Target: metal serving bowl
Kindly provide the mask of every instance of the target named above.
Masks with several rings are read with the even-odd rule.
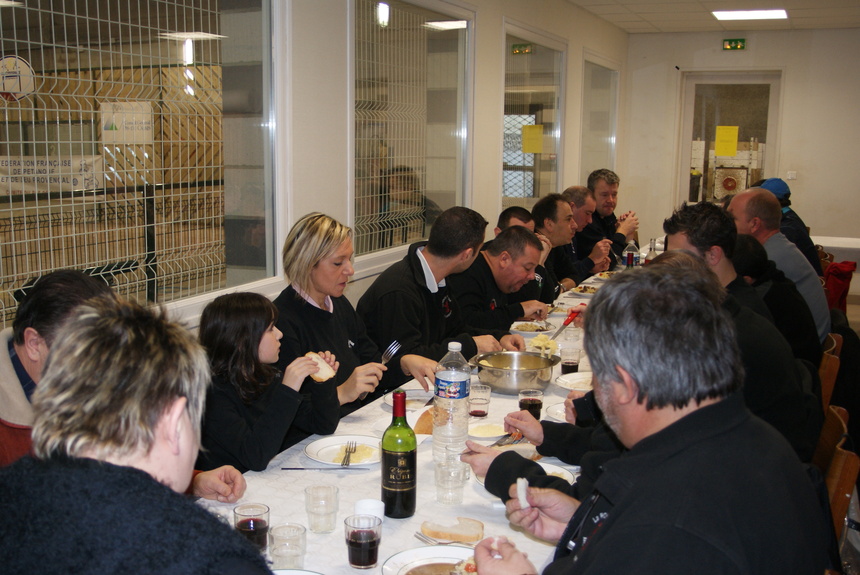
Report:
[[[478,376],[481,383],[488,385],[496,392],[509,395],[517,395],[519,391],[529,389],[545,390],[552,378],[552,368],[560,362],[560,357],[553,355],[547,357],[535,352],[517,352],[503,351],[478,354],[469,361],[471,365],[478,368]]]

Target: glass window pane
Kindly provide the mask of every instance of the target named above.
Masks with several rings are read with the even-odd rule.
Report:
[[[61,267],[87,270],[110,278],[119,293],[140,301],[167,302],[272,274],[272,258],[261,239],[271,236],[271,222],[262,219],[270,210],[263,182],[271,164],[264,151],[261,119],[268,105],[263,95],[263,78],[269,68],[262,0],[167,0],[112,3],[96,0],[59,3],[30,2],[0,10],[2,75],[0,129],[0,298],[3,322],[8,325],[17,307],[12,293],[29,280]],[[235,266],[247,272],[231,281],[228,269]],[[225,147],[224,131],[231,133]]]
[[[617,104],[617,92],[618,72],[587,61],[584,68],[584,85],[581,164],[581,178],[580,185],[585,185],[588,175],[594,170],[603,168],[614,169]]]
[[[508,33],[506,40],[505,104],[503,162],[503,203],[505,207],[512,205],[530,206],[534,199],[546,194],[558,191],[558,166],[557,162],[560,134],[561,71],[564,53]]]
[[[356,4],[355,169],[355,242],[357,254],[364,254],[413,242],[426,236],[430,225],[441,210],[463,203],[462,137],[465,66],[466,22],[403,2],[387,2],[387,19],[382,19],[375,1],[359,0]]]

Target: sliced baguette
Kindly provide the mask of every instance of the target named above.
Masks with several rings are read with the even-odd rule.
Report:
[[[454,525],[446,525],[434,522],[426,521],[421,524],[421,532],[430,537],[441,540],[465,542],[473,542],[480,541],[483,537],[484,529],[484,525],[481,521],[469,518],[461,517],[457,517],[457,523]]]
[[[332,378],[335,374],[334,369],[317,353],[313,352],[309,352],[304,355],[312,360],[317,364],[319,371],[310,375],[312,379],[317,382],[323,382]]]

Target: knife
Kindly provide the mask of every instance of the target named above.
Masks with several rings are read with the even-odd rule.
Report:
[[[562,324],[558,329],[549,339],[556,339],[559,334],[582,312],[576,308],[572,308],[567,317]]]
[[[336,470],[334,471],[348,470],[352,471],[353,470],[369,470],[369,468],[346,466],[348,467],[336,466],[330,467],[282,467],[281,470],[304,470],[323,471]]]

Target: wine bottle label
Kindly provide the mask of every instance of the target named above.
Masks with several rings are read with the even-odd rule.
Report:
[[[395,491],[402,491],[416,488],[416,451],[400,452],[387,451],[383,449],[381,457],[382,475],[382,485],[383,489]]]

